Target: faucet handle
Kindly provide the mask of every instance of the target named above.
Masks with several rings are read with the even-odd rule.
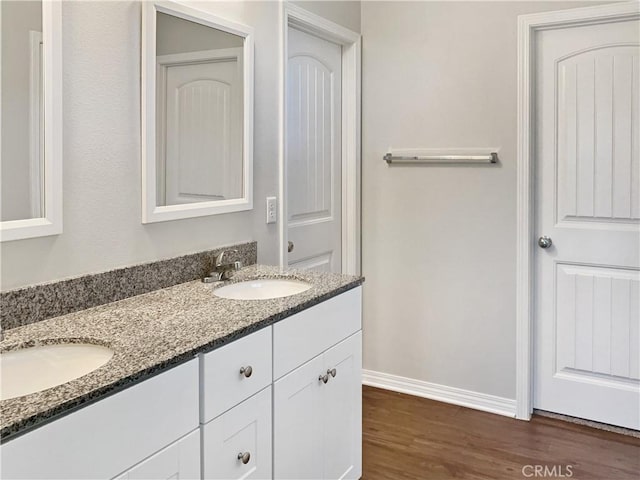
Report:
[[[238,261],[234,262],[234,270],[237,271],[239,270],[243,267],[243,263],[241,261]]]

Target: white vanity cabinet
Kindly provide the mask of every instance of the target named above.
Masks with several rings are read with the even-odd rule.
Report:
[[[274,381],[274,479],[358,479],[361,475],[361,289],[357,288],[282,321],[274,326],[274,372],[284,373]],[[299,366],[290,371],[298,361]]]
[[[361,286],[336,296],[212,351],[60,418],[5,443],[1,446],[0,479],[115,479],[120,480],[205,479],[355,479],[361,477]]]
[[[135,474],[133,466],[151,457],[192,432],[198,437],[198,403],[199,395],[197,358],[171,369],[86,407],[56,420],[3,444],[1,448],[0,477],[4,479],[110,479],[129,471]],[[187,442],[180,447],[182,457],[199,458],[199,443]],[[180,479],[190,477],[181,474]]]

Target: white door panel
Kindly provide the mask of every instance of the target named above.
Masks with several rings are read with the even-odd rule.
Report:
[[[561,372],[589,372],[616,377],[610,380],[615,381],[627,379],[638,380],[640,342],[632,340],[638,339],[638,330],[640,315],[638,311],[638,300],[640,289],[640,272],[631,270],[614,269],[599,267],[557,264],[557,295],[562,301],[557,301],[556,371]]]
[[[543,31],[536,35],[536,131],[536,222],[537,234],[552,237],[553,246],[536,251],[536,307],[534,408],[640,429],[640,313],[638,307],[640,288],[640,168],[638,115],[640,111],[639,21],[625,21]]]
[[[289,265],[295,268],[301,269],[305,269],[323,272],[332,272],[332,252],[326,252],[314,256],[309,258],[302,259],[294,262],[289,261]]]
[[[242,135],[242,49],[222,49],[217,51],[190,52],[181,59],[181,54],[168,55],[159,57],[159,118],[158,169],[159,173],[158,196],[163,205],[171,205],[205,201],[238,198],[242,197],[242,153],[241,149]]]
[[[638,48],[629,46],[611,46],[581,53],[558,62],[558,153],[563,160],[558,169],[558,221],[578,220],[605,223],[615,222],[637,224],[640,219],[640,198],[638,194],[640,183],[640,171],[638,167],[638,92],[633,89],[634,76],[637,86],[638,64]],[[636,150],[632,156],[632,148]]]
[[[287,212],[288,238],[295,246],[288,256],[289,265],[299,268],[308,268],[339,272],[341,268],[341,103],[341,73],[342,51],[341,46],[289,27],[288,32],[287,111],[286,165],[287,185]]]

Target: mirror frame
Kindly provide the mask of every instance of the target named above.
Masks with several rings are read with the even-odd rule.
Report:
[[[142,138],[142,224],[205,216],[248,210],[253,209],[253,92],[254,88],[253,65],[253,28],[224,19],[204,11],[189,7],[177,2],[157,0],[143,3],[142,26],[141,90]],[[156,20],[158,12],[167,14],[243,37],[243,196],[239,198],[186,204],[159,206],[157,202],[156,133]]]
[[[42,0],[43,56],[44,134],[44,179],[42,188],[44,197],[44,216],[41,217],[0,222],[0,242],[62,234],[63,200],[62,119],[62,14],[62,2],[58,0],[51,1]]]

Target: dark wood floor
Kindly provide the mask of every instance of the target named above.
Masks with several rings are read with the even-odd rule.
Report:
[[[594,479],[605,480],[640,479],[640,439],[538,416],[527,422],[420,398],[364,386],[363,391],[363,479],[370,480],[430,479],[434,480],[458,478],[481,479],[569,478],[578,479]],[[535,476],[534,465],[547,465],[547,477]]]

